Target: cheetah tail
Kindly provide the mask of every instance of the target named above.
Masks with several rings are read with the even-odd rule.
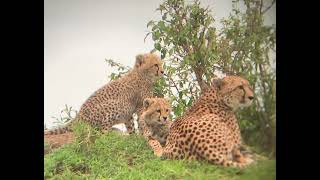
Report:
[[[228,167],[234,167],[242,169],[246,167],[253,162],[250,161],[242,163],[229,160],[227,160],[223,162],[223,166]]]
[[[68,125],[67,123],[67,125],[63,127],[59,127],[55,129],[47,130],[44,131],[44,135],[53,135],[62,134],[67,132],[71,132],[72,131],[71,124],[70,122]]]

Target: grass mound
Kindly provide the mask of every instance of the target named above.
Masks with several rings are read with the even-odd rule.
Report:
[[[77,137],[75,142],[54,150],[44,157],[44,175],[45,179],[216,179],[223,180],[221,179],[270,180],[275,179],[275,160],[268,160],[260,161],[256,164],[243,170],[239,170],[234,168],[226,168],[215,166],[204,162],[175,160],[162,160],[153,155],[152,151],[148,146],[146,142],[141,136],[136,135],[125,136],[113,131],[103,135],[97,135],[97,132],[85,126],[81,125],[78,129],[79,131],[75,131]],[[79,129],[87,130],[88,136]]]

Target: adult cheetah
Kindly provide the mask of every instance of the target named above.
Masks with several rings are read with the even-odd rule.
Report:
[[[237,76],[227,76],[222,79],[216,79],[211,87],[204,92],[202,94],[184,114],[184,115],[172,123],[165,147],[157,151],[161,151],[157,154],[163,158],[176,159],[188,159],[205,160],[213,164],[225,166],[230,166],[242,168],[250,164],[253,160],[243,155],[240,151],[240,147],[242,144],[241,136],[238,123],[234,113],[239,107],[246,107],[250,105],[254,97],[254,93],[247,80]]]
[[[71,125],[77,120],[88,122],[90,125],[103,131],[109,130],[113,125],[117,124],[124,123],[129,133],[132,133],[134,129],[132,115],[136,112],[141,115],[141,113],[144,98],[153,97],[153,85],[164,73],[162,65],[164,64],[157,55],[148,53],[146,54],[141,54],[136,56],[136,61],[133,69],[129,73],[117,80],[112,81],[96,91],[87,99],[81,107],[75,119],[65,126],[56,129],[45,131],[45,134],[60,134],[71,130]]]

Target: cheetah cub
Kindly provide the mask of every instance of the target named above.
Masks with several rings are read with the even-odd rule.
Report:
[[[163,148],[160,146],[164,146],[166,142],[167,136],[168,136],[170,127],[172,123],[169,119],[169,116],[171,112],[171,108],[170,104],[166,99],[162,98],[146,98],[143,102],[143,106],[144,108],[142,113],[139,119],[140,130],[142,134],[148,141],[149,146],[151,147],[156,155],[159,155],[160,151]]]
[[[145,98],[153,96],[152,92],[153,84],[162,76],[164,72],[162,67],[163,63],[157,55],[148,53],[137,55],[134,67],[128,74],[116,80],[110,82],[96,91],[85,101],[75,119],[65,126],[56,129],[45,131],[45,134],[60,134],[71,130],[72,123],[79,120],[87,122],[94,127],[99,129],[103,132],[109,130],[114,125],[124,123],[129,133],[133,132],[134,128],[132,115],[135,113],[141,114],[143,102]]]

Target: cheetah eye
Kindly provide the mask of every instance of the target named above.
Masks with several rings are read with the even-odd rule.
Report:
[[[241,86],[237,86],[239,87],[237,88],[244,89],[243,85],[239,85]]]
[[[160,65],[156,64],[153,66],[157,67]]]
[[[159,114],[161,112],[159,108],[157,111]]]

